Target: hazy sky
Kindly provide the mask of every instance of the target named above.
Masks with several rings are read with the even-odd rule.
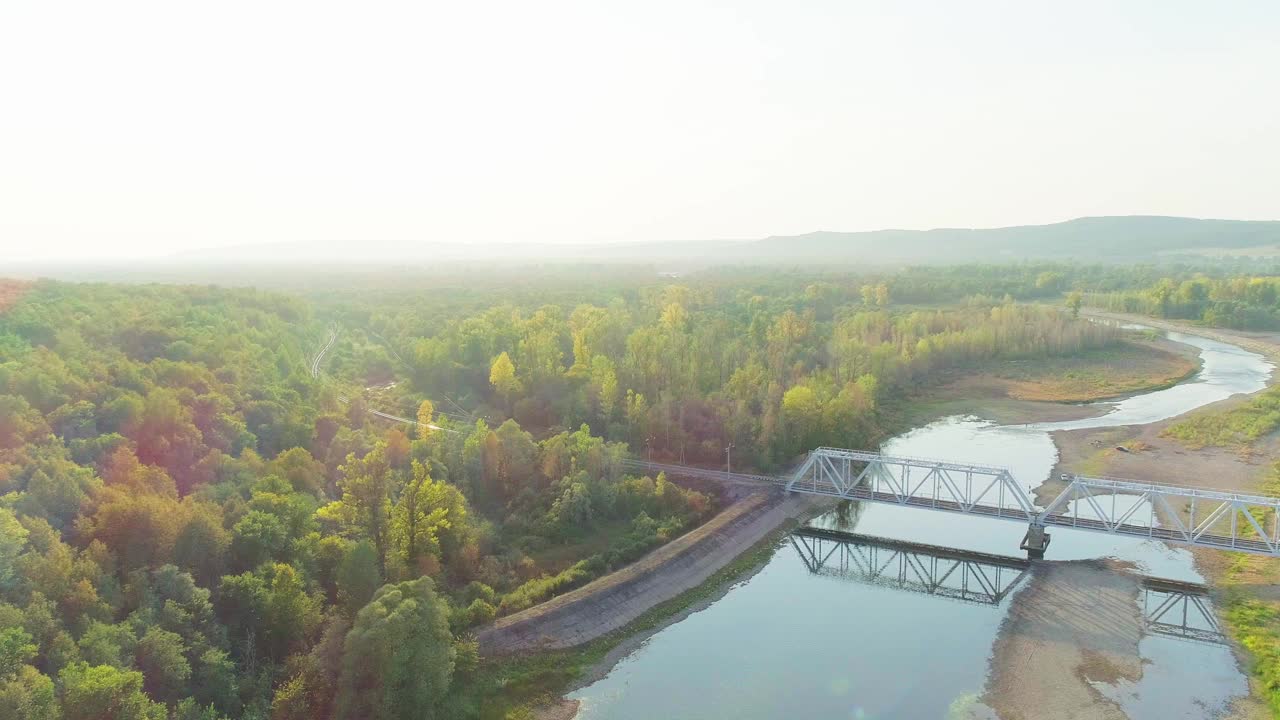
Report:
[[[1187,1],[917,2],[555,2],[253,2],[3,0],[0,17],[0,259],[158,256],[188,248],[284,241],[576,241],[747,238],[812,231],[1025,224],[1099,214],[1166,214],[1253,219],[1280,219],[1280,3]]]

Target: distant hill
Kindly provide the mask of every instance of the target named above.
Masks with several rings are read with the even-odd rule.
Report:
[[[995,263],[1034,259],[1097,262],[1149,263],[1207,256],[1244,256],[1280,259],[1280,221],[1243,221],[1154,216],[1108,216],[1081,218],[1053,224],[983,229],[943,228],[923,231],[892,229],[862,232],[817,232],[752,240],[695,240],[680,242],[565,244],[512,242],[504,244],[476,245],[444,241],[390,242],[373,238],[350,242],[279,242],[181,252],[162,259],[114,264],[33,263],[5,268],[10,276],[46,276],[88,279],[117,278],[177,280],[195,275],[216,279],[245,277],[252,265],[269,272],[285,266],[290,273],[308,268],[315,272],[343,273],[394,268],[400,272],[469,264],[487,266],[583,263],[600,264],[649,264],[660,272],[678,273],[702,267],[724,265],[855,266],[916,264]]]
[[[944,228],[924,231],[892,230],[847,233],[817,232],[794,236],[769,237],[743,250],[757,259],[846,262],[860,258],[874,262],[994,262],[1034,258],[1101,260],[1158,260],[1163,256],[1183,254],[1248,254],[1260,248],[1280,248],[1280,221],[1237,221],[1155,216],[1114,216],[1081,218],[1055,224],[984,229]]]
[[[822,231],[793,236],[776,236],[758,240],[574,244],[518,243],[475,245],[443,242],[385,243],[374,240],[351,243],[276,243],[184,253],[172,259],[205,262],[296,262],[317,264],[352,261],[372,265],[435,264],[462,261],[517,263],[536,262],[651,263],[688,265],[773,263],[792,264],[867,264],[997,262],[1030,259],[1067,259],[1133,261],[1155,261],[1172,254],[1249,254],[1259,248],[1280,248],[1280,221],[1242,221],[1153,216],[1085,217],[1055,224],[982,229],[946,228],[921,231],[892,229],[862,232]]]

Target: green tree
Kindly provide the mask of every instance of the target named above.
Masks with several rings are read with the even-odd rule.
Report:
[[[156,627],[150,627],[138,642],[136,650],[137,666],[144,676],[144,689],[151,696],[167,702],[174,702],[186,694],[187,682],[191,675],[191,667],[185,656],[186,649],[180,635]]]
[[[243,569],[251,569],[265,562],[282,559],[289,540],[287,530],[279,518],[272,514],[255,510],[247,513],[232,529],[231,554],[236,565]]]
[[[466,518],[466,504],[464,496],[453,486],[433,480],[421,463],[413,461],[410,479],[401,492],[399,500],[392,512],[391,525],[391,538],[400,560],[410,570],[417,568],[420,560],[427,555],[440,557],[442,536],[452,531],[455,538],[461,531]],[[455,540],[453,546],[460,544]]]
[[[59,683],[62,688],[62,704],[65,720],[166,720],[167,713],[164,705],[150,699],[143,690],[143,676],[141,672],[121,669],[106,665],[92,666],[82,662],[73,664],[63,669],[59,676]]]
[[[337,575],[338,597],[344,608],[348,617],[353,617],[373,596],[382,583],[382,575],[378,564],[376,550],[369,541],[363,540],[353,544],[348,548],[338,569]]]
[[[266,582],[257,574],[249,572],[224,576],[220,579],[217,606],[218,615],[226,627],[233,642],[233,648],[243,647],[246,653],[253,647],[267,614],[268,591]]]
[[[34,666],[23,665],[9,678],[0,678],[0,717],[9,720],[56,720],[61,716],[58,706],[52,679],[38,671]]]
[[[326,482],[324,465],[316,460],[305,448],[295,447],[282,452],[271,462],[269,472],[288,481],[295,491],[308,493],[318,497],[323,495]]]
[[[336,686],[341,668],[344,641],[350,628],[350,621],[340,615],[334,615],[330,619],[319,642],[305,655],[293,657],[290,662],[290,678],[278,687],[273,698],[271,709],[273,720],[312,720],[316,718],[331,718]]]
[[[235,664],[225,651],[215,648],[209,648],[199,655],[193,667],[191,683],[194,699],[203,705],[212,706],[232,717],[238,717],[241,709]]]
[[[111,624],[95,621],[90,623],[78,642],[80,657],[90,665],[107,665],[122,669],[132,668],[137,640],[136,633],[130,625],[125,623]]]
[[[29,532],[21,524],[13,512],[6,507],[0,506],[0,595],[10,591],[19,582],[20,578],[17,572],[17,561],[19,554],[24,550]]]
[[[8,395],[0,395],[0,449],[18,448],[43,425],[39,412],[30,405],[26,399],[20,396]]]
[[[820,427],[822,420],[822,408],[819,398],[812,388],[805,385],[798,385],[787,390],[782,399],[782,411],[784,420],[787,425],[787,435],[794,439],[789,448],[791,452],[803,451],[811,443]]]
[[[32,636],[20,627],[9,627],[0,630],[0,679],[6,679],[14,677],[22,667],[32,661],[36,657],[38,648],[32,640]]]
[[[218,713],[217,709],[210,705],[201,707],[194,698],[188,697],[179,702],[175,707],[170,720],[226,720],[226,718]]]
[[[44,518],[57,528],[64,528],[72,522],[86,501],[97,494],[103,484],[92,470],[61,459],[47,467],[38,467],[28,481],[25,495],[18,506],[25,514]]]
[[[1078,318],[1083,301],[1082,293],[1074,291],[1067,295],[1067,306],[1071,313],[1072,318]]]
[[[876,286],[875,291],[876,305],[879,307],[885,307],[889,306],[891,302],[890,289],[888,285],[884,283],[881,283]]]
[[[454,668],[455,650],[449,628],[447,605],[437,597],[431,578],[423,577],[416,580],[387,585],[379,590],[369,604],[360,611],[344,643],[341,674],[338,685],[336,717],[340,720],[369,718],[429,720],[440,717],[441,704],[448,692]]]
[[[304,647],[320,621],[319,611],[313,599],[306,594],[302,581],[295,569],[288,565],[276,564],[273,569],[273,575],[266,600],[266,620],[264,631],[268,656],[276,660],[282,660],[290,654]]]
[[[350,453],[341,469],[343,478],[339,483],[342,494],[341,499],[326,506],[318,512],[322,518],[335,521],[349,532],[355,531],[372,541],[377,552],[379,568],[384,571],[386,565],[388,520],[391,506],[392,472],[385,457],[385,443],[380,443],[360,459]]]
[[[221,508],[210,504],[197,504],[190,518],[179,532],[175,540],[174,561],[176,565],[189,570],[199,584],[206,587],[213,586],[226,568],[227,557],[231,542],[231,536],[223,526]]]
[[[602,416],[607,419],[612,415],[617,402],[619,388],[617,375],[614,364],[609,358],[603,355],[598,355],[591,358],[590,373],[591,381],[596,391]]]

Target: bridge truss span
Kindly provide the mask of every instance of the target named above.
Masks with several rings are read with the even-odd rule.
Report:
[[[971,514],[990,515],[1025,521],[1035,520],[1037,510],[1028,488],[1019,485],[1007,469],[995,467],[891,456],[876,453],[823,447],[813,451],[787,484],[788,491],[830,495],[852,500],[866,500]]]
[[[1030,487],[1017,481],[1007,468],[890,456],[877,453],[823,447],[813,451],[785,484],[789,491],[1020,521],[1030,525],[1028,539],[1037,538],[1027,549],[1042,554],[1047,541],[1042,530],[1048,527],[1066,527],[1280,557],[1280,498],[1075,475],[1063,476],[1063,490],[1041,509]]]
[[[1274,556],[1280,556],[1280,498],[1197,489],[1177,486],[1068,475],[1066,488],[1038,515],[1039,524],[1093,529],[1116,534],[1150,537],[1167,541]]]

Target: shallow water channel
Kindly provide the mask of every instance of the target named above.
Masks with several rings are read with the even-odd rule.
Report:
[[[946,578],[947,592],[925,592],[905,574],[891,570],[873,582],[835,562],[816,569],[805,553],[804,537],[785,538],[763,568],[706,608],[656,633],[600,680],[571,694],[582,702],[578,720],[649,720],[653,718],[989,718],[989,711],[973,712],[985,685],[991,649],[1014,595],[1031,582],[1015,568],[987,568],[982,579],[954,573]],[[1234,346],[1194,336],[1168,332],[1169,338],[1201,349],[1202,371],[1178,386],[1099,405],[1099,416],[1086,420],[1023,426],[996,426],[977,417],[953,416],[917,428],[885,443],[882,450],[889,454],[1003,466],[1031,488],[1045,481],[1058,459],[1049,431],[1157,422],[1229,396],[1263,389],[1272,367],[1263,357]],[[1141,680],[1094,687],[1134,718],[1211,718],[1248,687],[1227,646],[1147,632],[1138,646],[1144,663]],[[1025,526],[1014,522],[866,503],[815,519],[810,526],[1015,557]],[[1163,543],[1055,527],[1048,560],[1112,557],[1133,562],[1145,575],[1200,582],[1189,552]],[[875,548],[854,548],[866,556]],[[893,552],[869,556],[890,559]],[[927,555],[912,562],[929,564]]]

